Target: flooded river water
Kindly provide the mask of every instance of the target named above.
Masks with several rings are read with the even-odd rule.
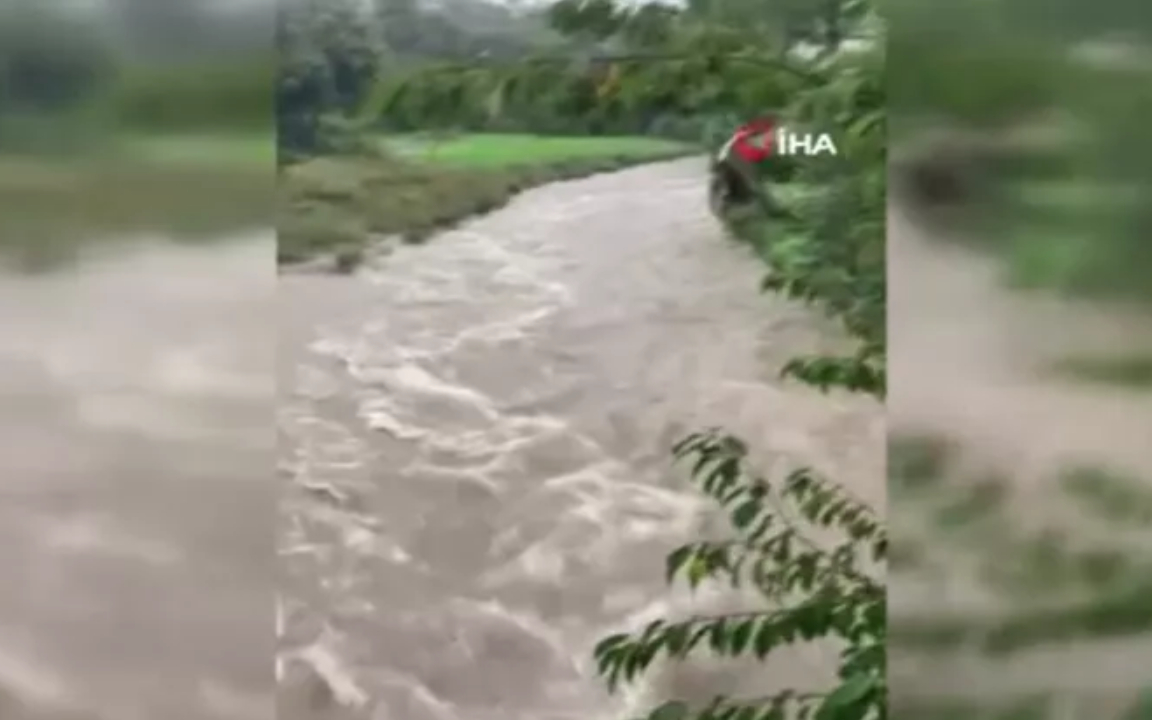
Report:
[[[726,241],[706,205],[703,161],[694,158],[531,190],[505,209],[418,246],[401,248],[354,278],[286,275],[280,284],[280,435],[282,588],[281,718],[371,717],[377,720],[584,720],[614,717],[615,707],[587,667],[592,646],[605,632],[655,612],[684,610],[662,585],[663,555],[690,537],[702,519],[700,498],[671,467],[669,445],[690,430],[722,424],[762,451],[764,462],[816,464],[876,501],[882,501],[884,430],[880,407],[863,399],[823,396],[776,378],[781,364],[796,354],[836,346],[837,335],[809,311],[757,293],[762,267],[745,249]],[[820,683],[830,670],[827,658],[815,650],[777,661],[749,676],[711,667],[659,674],[649,688],[696,698],[752,681],[758,690]]]
[[[718,423],[748,439],[764,464],[812,463],[882,505],[885,421],[879,407],[863,399],[820,395],[777,379],[777,367],[793,355],[838,345],[837,334],[805,309],[756,293],[761,267],[742,247],[726,241],[706,209],[700,161],[687,159],[525,192],[505,209],[418,246],[401,248],[352,277],[273,275],[273,242],[268,235],[200,249],[151,243],[47,275],[5,274],[0,285],[0,493],[0,564],[0,717],[10,720],[232,720],[369,718],[379,720],[606,720],[638,697],[608,698],[587,666],[591,647],[603,634],[661,612],[676,614],[740,601],[708,596],[691,603],[662,585],[662,556],[707,523],[706,507],[670,463],[668,446],[687,431]],[[1046,380],[1038,367],[1073,350],[1144,347],[1145,320],[1075,305],[1014,297],[999,289],[988,263],[932,243],[896,213],[890,233],[893,274],[893,429],[940,431],[1012,468],[1043,497],[1045,472],[1072,457],[1105,459],[1145,478],[1150,474],[1148,396]],[[1137,689],[1146,677],[1147,638],[1045,649],[998,665],[962,661],[900,669],[895,679],[949,692],[1061,688],[1113,695]],[[811,648],[753,670],[697,666],[657,673],[640,694],[703,697],[727,689],[815,685],[828,675],[828,657]],[[278,708],[273,703],[274,669],[282,678]]]

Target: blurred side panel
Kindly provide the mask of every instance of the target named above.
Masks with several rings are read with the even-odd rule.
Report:
[[[1069,718],[1099,720],[1152,718],[1152,190],[1152,5],[1131,0],[1000,0],[930,3],[895,0],[889,3],[894,197],[889,211],[890,329],[890,487],[895,565],[890,589],[892,698],[897,718]]]
[[[261,720],[272,717],[272,592],[274,257],[271,215],[275,177],[271,79],[274,73],[271,2],[196,0],[0,0],[0,594],[0,718],[7,720]]]

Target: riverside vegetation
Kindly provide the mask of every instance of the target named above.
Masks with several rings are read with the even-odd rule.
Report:
[[[465,218],[496,209],[520,191],[534,185],[622,168],[634,164],[681,156],[695,151],[678,142],[635,138],[567,138],[488,134],[472,134],[391,136],[359,141],[352,152],[326,155],[291,164],[282,170],[278,254],[281,263],[292,263],[332,254],[339,269],[352,270],[372,244],[394,235],[406,242],[419,242]]]
[[[709,581],[752,588],[764,597],[762,610],[732,615],[658,619],[637,633],[605,638],[595,649],[599,669],[611,687],[636,679],[660,656],[679,660],[694,652],[762,659],[785,646],[831,639],[842,645],[836,683],[824,692],[784,692],[756,698],[719,697],[703,708],[672,699],[649,713],[649,720],[773,720],[797,717],[824,720],[861,720],[888,717],[886,572],[887,525],[875,510],[854,498],[835,481],[801,466],[782,478],[765,478],[747,464],[748,450],[744,442],[717,429],[691,435],[674,447],[675,458],[691,463],[691,477],[728,514],[734,532],[728,541],[693,543],[672,551],[666,564],[669,582],[684,578],[692,588]],[[797,357],[780,370],[784,376],[823,389],[867,393],[882,401],[886,391],[885,282],[884,270],[885,152],[884,43],[880,21],[865,3],[839,3],[832,17],[807,17],[807,32],[797,32],[790,42],[817,41],[822,51],[812,62],[796,60],[769,82],[788,86],[780,101],[767,107],[789,122],[837,128],[841,154],[830,161],[765,164],[764,179],[790,216],[767,218],[759,202],[722,217],[734,237],[751,245],[770,267],[762,289],[811,305],[839,321],[858,344],[856,353],[843,357]],[[771,90],[748,88],[747,64],[771,64],[782,56],[763,33],[741,36],[729,27],[723,35],[731,45],[704,60],[716,75],[704,73],[700,84],[751,96],[748,105],[733,97],[708,99],[709,108],[748,117],[765,112],[759,100]],[[864,50],[844,53],[843,41],[854,36],[864,41]],[[627,28],[628,11],[615,10]],[[793,28],[802,28],[803,17],[793,17]],[[829,528],[839,539],[829,543]]]
[[[278,40],[284,62],[277,92],[281,166],[278,219],[280,262],[290,264],[321,256],[335,256],[338,268],[350,270],[387,235],[418,242],[468,216],[496,209],[524,187],[699,152],[698,146],[668,133],[646,133],[639,125],[592,128],[588,121],[560,126],[551,120],[580,112],[569,112],[567,92],[588,83],[587,73],[563,67],[546,93],[543,87],[519,107],[488,90],[476,92],[476,78],[507,68],[512,60],[540,44],[555,48],[557,41],[536,15],[507,15],[507,10],[481,3],[468,4],[468,11],[497,14],[498,35],[460,28],[430,11],[395,0],[382,0],[366,10],[355,3],[292,1],[281,12]],[[434,23],[449,35],[428,43],[397,28]],[[479,52],[488,58],[476,67]]]

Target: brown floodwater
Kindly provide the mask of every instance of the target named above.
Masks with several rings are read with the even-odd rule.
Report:
[[[823,395],[778,379],[779,366],[796,354],[842,346],[843,338],[812,312],[756,291],[763,267],[745,248],[727,241],[706,207],[705,161],[692,158],[531,190],[498,212],[415,247],[403,247],[351,278],[289,274],[280,284],[280,454],[283,494],[279,545],[282,561],[280,711],[285,718],[358,717],[393,720],[585,720],[616,717],[617,709],[666,692],[706,700],[716,691],[819,686],[833,668],[827,648],[806,648],[751,669],[700,664],[657,672],[633,694],[609,699],[588,667],[592,646],[603,634],[653,616],[734,605],[744,599],[710,595],[691,601],[662,585],[663,556],[710,521],[698,495],[670,465],[669,445],[689,430],[720,424],[752,442],[765,464],[809,463],[825,469],[877,503],[883,500],[884,423],[880,405],[861,398]]]

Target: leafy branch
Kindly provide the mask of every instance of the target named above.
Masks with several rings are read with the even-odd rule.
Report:
[[[846,646],[840,653],[839,684],[825,692],[802,694],[787,692],[754,700],[719,698],[708,707],[693,709],[680,702],[667,703],[649,714],[648,719],[685,718],[721,720],[809,717],[815,720],[882,718],[886,716],[886,600],[884,583],[872,574],[887,560],[887,532],[871,508],[808,469],[795,470],[777,487],[747,469],[747,448],[741,440],[713,430],[688,436],[673,449],[677,459],[691,463],[692,480],[727,512],[736,537],[725,541],[691,543],[671,552],[665,565],[669,583],[683,579],[693,588],[715,580],[753,587],[776,606],[769,609],[716,616],[693,616],[679,621],[655,620],[635,634],[618,634],[604,639],[594,650],[598,669],[612,689],[638,678],[658,657],[680,660],[705,647],[718,656],[764,658],[774,651],[795,644],[835,637]],[[816,528],[838,531],[841,541],[826,547],[813,537]]]

